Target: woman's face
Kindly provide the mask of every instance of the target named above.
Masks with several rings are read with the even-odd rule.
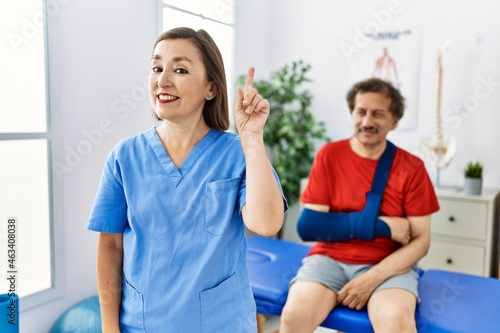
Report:
[[[165,119],[170,121],[183,122],[198,119],[202,116],[203,107],[208,95],[210,95],[209,99],[213,99],[212,83],[207,82],[205,67],[200,57],[198,49],[189,41],[185,39],[166,39],[158,43],[153,52],[151,70],[149,81],[150,95],[152,106],[156,113],[161,119]]]

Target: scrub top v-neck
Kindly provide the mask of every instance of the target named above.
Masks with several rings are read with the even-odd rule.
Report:
[[[256,328],[255,317],[255,306],[249,282],[246,261],[246,238],[241,214],[246,192],[245,161],[239,137],[235,134],[212,129],[191,151],[179,168],[175,167],[163,146],[154,128],[120,142],[108,156],[87,228],[94,231],[110,233],[123,233],[124,250],[122,300],[120,319],[122,332],[254,332]]]
[[[206,149],[222,132],[217,131],[212,129],[205,135],[199,143],[195,146],[182,163],[178,169],[171,160],[162,143],[157,134],[156,130],[153,132],[148,132],[148,139],[158,159],[164,168],[166,172],[171,178],[173,183],[177,185],[181,180],[183,175],[187,173],[199,157]]]

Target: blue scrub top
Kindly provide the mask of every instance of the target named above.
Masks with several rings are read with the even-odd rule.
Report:
[[[245,161],[239,137],[232,133],[212,129],[193,149],[178,170],[171,161],[154,128],[120,142],[108,156],[87,228],[94,231],[110,233],[123,233],[124,250],[122,300],[120,318],[121,332],[256,332],[255,305],[248,276],[246,261],[246,238],[241,212],[246,195]]]

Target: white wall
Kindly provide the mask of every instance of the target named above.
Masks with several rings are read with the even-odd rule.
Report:
[[[48,17],[48,27],[52,118],[54,154],[55,165],[61,167],[54,174],[54,197],[56,231],[58,235],[56,247],[63,258],[63,296],[44,305],[21,311],[21,333],[46,332],[65,309],[84,298],[96,294],[95,261],[97,234],[84,229],[92,205],[106,156],[115,144],[122,138],[140,132],[154,124],[150,117],[151,109],[144,80],[147,76],[151,49],[157,34],[157,13],[154,1],[95,1],[60,0],[58,11],[54,10]],[[29,88],[29,78],[25,80]]]
[[[273,12],[271,8],[272,1],[266,0],[254,0],[250,1],[235,1],[235,17],[234,60],[233,69],[235,78],[243,74],[247,73],[248,68],[252,66],[256,68],[255,77],[256,80],[266,78],[270,70],[273,69],[272,64],[269,60],[274,49],[273,40],[270,36],[271,27],[276,23],[272,17]]]
[[[421,31],[421,49],[416,58],[420,60],[419,76],[414,78],[418,84],[417,117],[415,127],[409,130],[397,130],[391,133],[389,139],[406,150],[415,152],[418,140],[432,135],[432,118],[434,113],[433,76],[437,50],[447,38],[451,38],[452,46],[443,56],[443,94],[442,99],[443,127],[445,135],[455,137],[458,143],[458,151],[450,166],[441,172],[441,185],[462,186],[463,182],[462,169],[469,160],[478,159],[485,163],[484,186],[500,188],[500,156],[497,146],[500,141],[500,133],[497,129],[500,119],[500,47],[498,41],[500,2],[493,0],[466,1],[446,0],[437,1],[383,0],[326,1],[322,0],[274,0],[269,2],[257,1],[241,1],[236,8],[238,20],[236,26],[236,74],[244,73],[244,64],[255,63],[260,77],[266,77],[265,72],[296,60],[302,59],[312,65],[311,77],[313,81],[308,87],[314,96],[312,110],[318,119],[326,122],[329,136],[334,140],[351,136],[352,130],[345,95],[351,84],[351,66],[339,47],[344,43],[354,44],[355,28],[364,30],[367,23],[375,20],[374,14],[393,6],[398,7],[397,14],[392,14],[385,28],[418,27]],[[477,108],[463,109],[461,113],[453,112],[454,105],[473,99],[481,82],[481,78],[488,80],[489,76],[494,83],[488,97],[480,100]],[[435,181],[436,171],[428,164],[429,175]],[[483,86],[479,93],[488,93]],[[262,26],[268,31],[262,33]],[[251,51],[245,47],[250,44]]]

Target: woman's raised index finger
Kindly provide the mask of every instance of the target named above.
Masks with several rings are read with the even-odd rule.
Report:
[[[254,67],[250,67],[247,73],[245,84],[245,91],[247,91],[253,87],[253,81],[255,72],[255,68]]]

